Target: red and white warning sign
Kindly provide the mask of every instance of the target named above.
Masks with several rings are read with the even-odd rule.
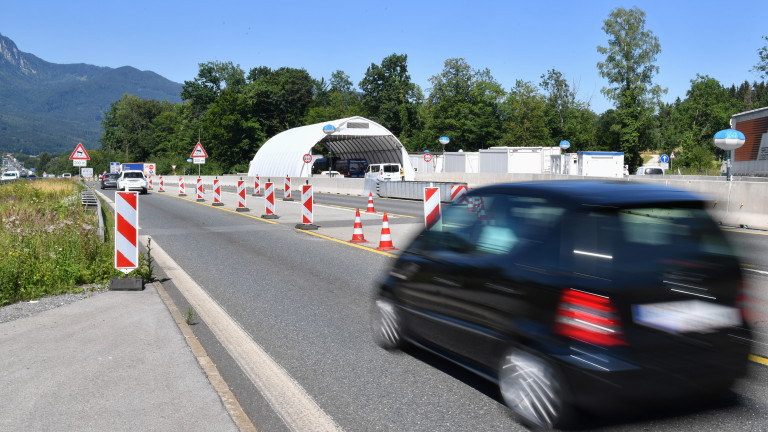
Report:
[[[76,147],[72,153],[69,158],[71,160],[90,160],[90,157],[87,152],[82,143],[78,143]]]
[[[436,187],[424,187],[424,207],[425,225],[426,229],[440,231],[442,230],[441,221],[441,215],[440,188]]]
[[[139,256],[138,251],[138,192],[117,192],[115,204],[116,211],[115,226],[115,268],[127,274],[138,267]]]
[[[198,141],[192,152],[190,156],[192,158],[205,158],[209,157],[202,145],[201,142]]]

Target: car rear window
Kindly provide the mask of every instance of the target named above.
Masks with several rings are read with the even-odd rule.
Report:
[[[706,256],[735,256],[734,252],[724,235],[704,209],[689,205],[678,205],[665,205],[586,212],[575,216],[571,228],[573,236],[572,261],[575,269],[585,274],[604,275],[617,271],[657,270],[666,259],[689,259]]]
[[[139,172],[127,172],[122,176],[125,178],[143,178],[143,174]]]

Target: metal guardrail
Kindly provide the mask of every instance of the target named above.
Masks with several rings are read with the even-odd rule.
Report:
[[[98,222],[97,234],[102,241],[102,243],[105,239],[104,224],[104,220],[103,215],[101,209],[101,205],[100,201],[96,196],[92,190],[89,188],[81,191],[81,203],[85,210],[95,209],[96,211]]]
[[[443,202],[450,202],[451,194],[451,187],[457,185],[467,185],[467,183],[455,182],[438,182],[416,181],[379,181],[376,186],[376,191],[378,195],[382,197],[420,200],[424,200],[424,188],[429,187],[438,187],[440,190],[440,200]]]

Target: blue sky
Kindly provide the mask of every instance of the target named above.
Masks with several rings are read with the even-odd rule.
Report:
[[[370,63],[379,64],[389,53],[407,54],[410,77],[427,93],[431,76],[441,73],[445,59],[464,57],[473,69],[488,68],[499,83],[508,91],[518,78],[538,84],[542,74],[555,67],[578,89],[577,97],[599,114],[613,106],[599,92],[608,83],[600,77],[595,64],[602,59],[596,48],[609,40],[601,28],[612,8],[636,6],[646,12],[646,26],[659,38],[662,50],[655,63],[661,68],[655,82],[670,90],[663,100],[670,102],[684,96],[696,74],[708,75],[727,85],[760,79],[751,69],[758,61],[757,49],[766,44],[762,37],[768,34],[768,0],[712,1],[708,0],[622,1],[476,1],[391,0],[384,2],[348,1],[190,1],[167,0],[118,2],[73,0],[50,2],[9,1],[0,8],[0,34],[14,40],[20,49],[53,63],[84,63],[113,67],[128,65],[144,70],[151,70],[178,83],[195,78],[201,61],[231,61],[247,71],[256,66],[305,68],[314,78],[329,77],[334,70],[343,70],[358,84]]]

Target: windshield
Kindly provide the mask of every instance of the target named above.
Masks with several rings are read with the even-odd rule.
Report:
[[[137,178],[141,179],[144,177],[142,172],[125,172],[123,176],[125,178]]]

